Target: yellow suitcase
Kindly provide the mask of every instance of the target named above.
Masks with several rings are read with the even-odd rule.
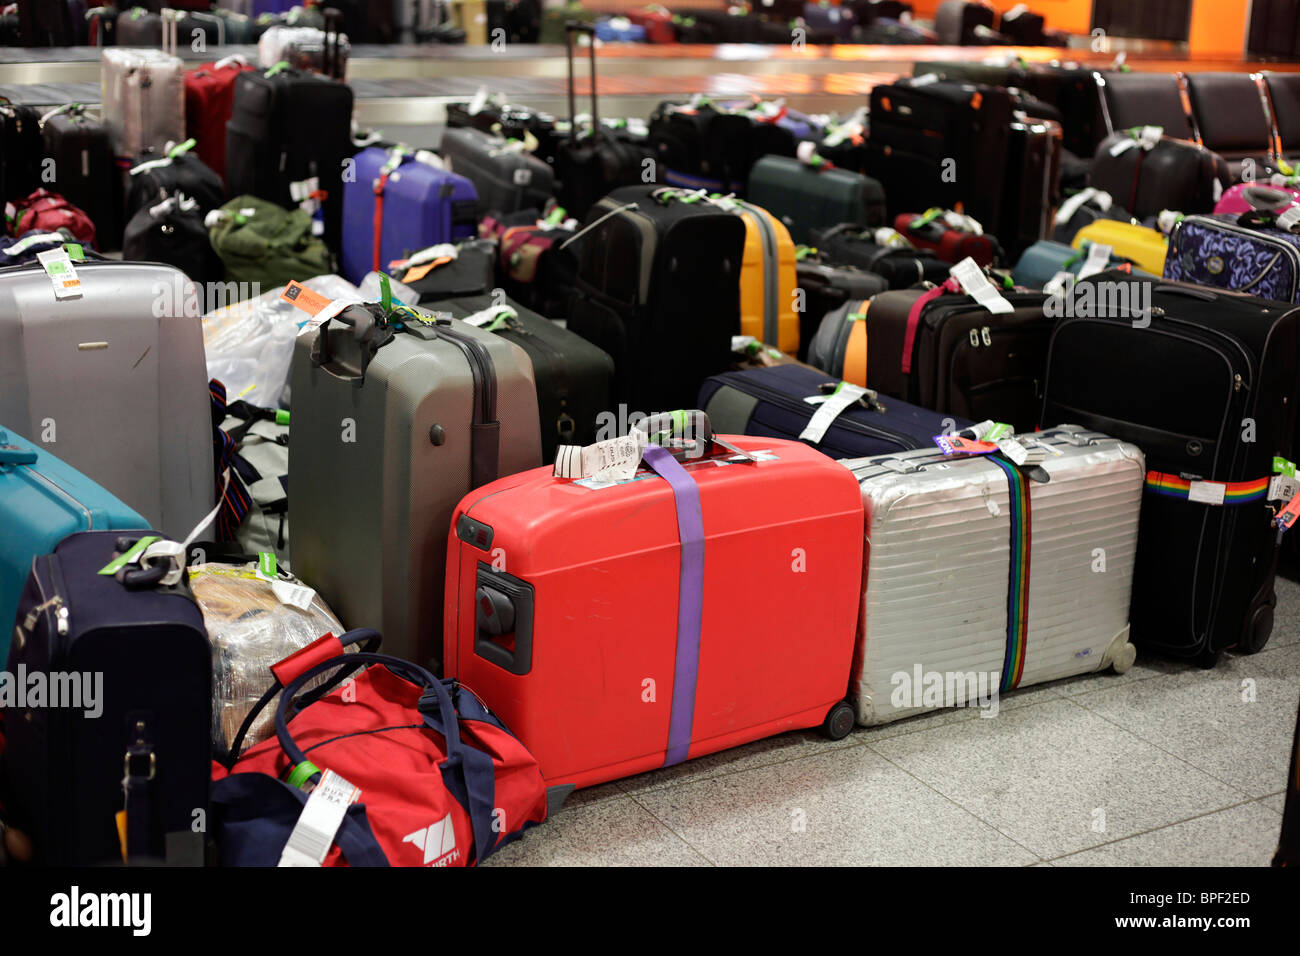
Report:
[[[1072,242],[1074,249],[1082,249],[1085,240],[1110,246],[1116,255],[1132,260],[1138,268],[1155,276],[1163,275],[1164,265],[1168,244],[1168,238],[1156,230],[1131,223],[1114,220],[1099,219],[1079,230]]]
[[[796,259],[795,246],[785,225],[765,210],[752,204],[736,201],[737,212],[747,224],[740,283],[741,333],[773,346],[790,355],[797,355],[799,346],[799,319],[796,300]]]

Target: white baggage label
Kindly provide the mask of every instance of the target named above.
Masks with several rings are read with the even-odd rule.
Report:
[[[829,427],[840,414],[867,394],[867,389],[842,381],[834,393],[825,400],[813,415],[804,430],[800,433],[799,438],[816,444],[820,443]]]
[[[1091,243],[1088,249],[1087,256],[1079,272],[1080,279],[1102,272],[1108,267],[1112,252],[1112,246],[1098,243]]]
[[[1188,496],[1189,501],[1219,506],[1223,505],[1226,491],[1226,487],[1223,483],[1203,481],[1191,481]]]
[[[297,608],[304,611],[310,610],[315,596],[315,590],[309,587],[282,580],[274,580],[271,585],[272,591],[280,602]]]
[[[82,294],[81,284],[67,252],[61,248],[38,253],[37,258],[52,283],[56,299],[79,298]]]
[[[1077,277],[1073,274],[1067,271],[1058,271],[1044,287],[1043,292],[1050,296],[1062,295],[1072,288]]]
[[[562,446],[558,447],[553,477],[578,480],[593,480],[597,482],[614,482],[626,480],[635,476],[646,444],[646,436],[637,429],[629,435],[610,439],[587,446]]]
[[[319,867],[326,857],[350,805],[360,797],[360,790],[338,775],[327,769],[322,774],[320,782],[311,793],[284,849],[278,865],[282,867]]]
[[[1300,481],[1293,476],[1277,475],[1270,479],[1267,499],[1286,502],[1291,500],[1300,489]]]
[[[977,263],[972,258],[968,257],[950,268],[950,275],[955,278],[966,293],[975,299],[977,303],[993,314],[1013,313],[1013,307],[989,281]]]

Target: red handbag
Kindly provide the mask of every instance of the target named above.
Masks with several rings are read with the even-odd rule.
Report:
[[[62,228],[66,229],[81,243],[94,247],[96,238],[95,226],[87,214],[59,194],[41,188],[15,203],[11,219],[11,235],[20,236],[30,231],[55,232]]]
[[[486,858],[547,817],[547,792],[536,759],[468,689],[454,680],[440,680],[418,665],[368,650],[345,654],[345,645],[378,640],[375,631],[357,630],[338,638],[328,634],[270,668],[277,682],[252,710],[231,749],[237,755],[243,732],[279,692],[275,734],[226,766],[215,766],[211,809],[223,865],[278,865],[309,793],[327,769],[360,791],[357,800],[349,806],[321,865],[469,866]],[[333,675],[320,689],[303,693],[308,682],[322,675]],[[359,665],[368,665],[351,679],[342,679]]]

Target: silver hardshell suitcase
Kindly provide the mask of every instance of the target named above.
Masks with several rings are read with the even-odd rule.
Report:
[[[350,308],[317,331],[299,336],[291,370],[292,422],[288,447],[293,502],[290,541],[293,572],[318,590],[347,627],[373,627],[382,631],[384,651],[427,666],[440,667],[444,580],[450,521],[456,505],[474,486],[541,465],[539,416],[532,364],[524,351],[509,341],[457,320],[428,325],[411,322],[376,350],[363,368],[355,343],[360,332],[345,323],[363,321]]]
[[[211,406],[197,299],[192,282],[177,269],[164,265],[114,261],[79,261],[75,265],[81,296],[56,300],[51,279],[39,266],[19,266],[0,272],[0,421],[87,475],[140,513],[154,528],[182,541],[215,504]]]
[[[186,137],[183,62],[177,57],[159,50],[118,47],[104,48],[101,69],[101,86],[103,117],[117,156],[136,158],[149,149],[162,153],[168,142],[181,143]]]
[[[1133,445],[1069,425],[1016,438],[1026,446],[1045,445],[1041,466],[1017,468],[1001,456],[945,455],[937,449],[843,461],[859,478],[866,514],[865,594],[851,684],[861,725],[881,724],[940,706],[992,707],[1006,690],[1111,667],[1122,673],[1132,665],[1136,653],[1128,638],[1128,612],[1145,469],[1142,452]]]

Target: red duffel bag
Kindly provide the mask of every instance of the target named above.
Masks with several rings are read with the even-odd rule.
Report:
[[[244,731],[279,692],[275,723],[276,736],[252,747],[229,766],[215,766],[211,805],[221,864],[237,866],[313,865],[323,854],[322,866],[469,866],[483,860],[547,817],[547,791],[535,758],[469,689],[453,680],[439,680],[419,665],[368,650],[344,654],[345,645],[377,641],[375,631],[357,630],[338,638],[328,634],[272,667],[275,683],[249,714],[230,751],[237,755]],[[309,798],[346,807],[336,828],[330,813],[303,812]],[[316,690],[304,691],[309,682],[326,674],[331,678]],[[315,822],[323,817],[330,820],[325,832]],[[363,664],[365,668],[350,679],[344,676]]]
[[[96,237],[95,226],[87,214],[59,194],[40,188],[15,203],[9,215],[12,236],[20,236],[30,231],[55,232],[62,228],[66,229],[79,241],[94,248]]]

